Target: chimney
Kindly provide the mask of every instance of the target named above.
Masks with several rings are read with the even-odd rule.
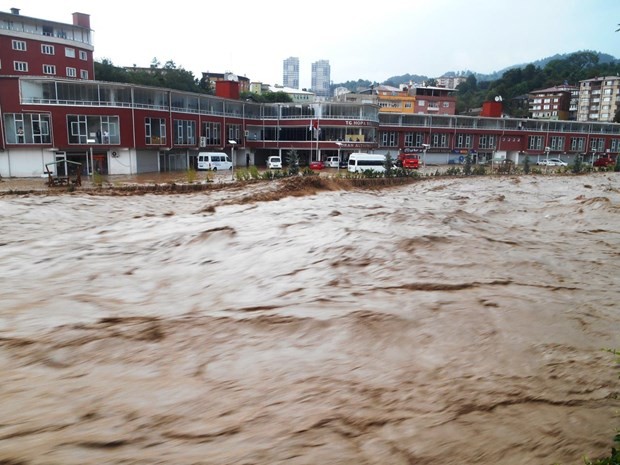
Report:
[[[15,15],[19,15],[20,13],[20,9],[18,8],[11,8],[11,13]]]
[[[73,14],[73,25],[83,27],[87,29],[90,29],[90,15],[82,13],[76,12],[74,13]]]

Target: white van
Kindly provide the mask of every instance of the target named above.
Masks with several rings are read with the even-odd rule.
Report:
[[[385,164],[386,156],[379,154],[357,153],[353,153],[349,156],[348,163],[348,171],[353,173],[358,172],[362,172],[368,170],[372,170],[378,172],[385,172]]]
[[[270,156],[267,161],[267,168],[270,169],[281,169],[282,167],[282,162],[281,157],[277,156]]]
[[[331,156],[329,157],[328,157],[326,162],[326,166],[332,168],[338,168],[339,166],[339,160],[338,156]]]
[[[228,170],[232,169],[232,163],[228,155],[224,152],[201,152],[198,154],[197,167],[198,170],[211,170],[215,171],[222,170]]]

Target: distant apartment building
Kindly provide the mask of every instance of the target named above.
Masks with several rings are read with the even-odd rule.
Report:
[[[467,76],[442,76],[436,79],[437,86],[446,88],[455,89],[458,85],[467,80]]]
[[[92,33],[90,26],[90,16],[82,13],[73,13],[73,23],[69,24],[23,16],[18,8],[12,8],[10,13],[0,11],[0,75],[35,76],[43,76],[89,80],[95,79],[94,72]]]
[[[377,85],[356,93],[345,93],[337,97],[337,101],[341,101],[349,103],[370,103],[380,106],[379,113],[412,114],[451,115],[456,115],[456,98],[454,94],[455,90],[431,86],[418,86],[412,84],[403,85],[399,88],[386,85]]]
[[[432,86],[420,86],[412,85],[408,90],[409,95],[414,96],[415,100],[414,113],[419,114],[452,115],[456,115],[456,97],[454,96],[455,90],[451,88]]]
[[[562,120],[575,120],[577,116],[577,108],[579,92],[579,87],[566,84],[533,91],[529,93],[529,103],[528,114],[530,118],[537,119]]]
[[[246,77],[242,76],[238,76],[235,74],[230,72],[222,73],[217,73],[203,72],[202,75],[203,80],[210,82],[213,88],[216,88],[218,81],[235,81],[239,82],[239,92],[250,92],[250,79]]]
[[[616,76],[609,76],[605,77],[598,77],[580,81],[579,92],[579,97],[577,121],[585,121],[613,122],[616,113],[620,107],[620,77]]]
[[[283,61],[283,86],[289,88],[295,89],[299,89],[299,57],[289,57]]]
[[[330,86],[331,82],[330,75],[330,65],[328,60],[319,60],[319,61],[312,63],[311,78],[311,89],[317,97],[328,98],[330,95]]]

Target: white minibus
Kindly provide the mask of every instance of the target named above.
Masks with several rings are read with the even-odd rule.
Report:
[[[225,152],[201,152],[198,154],[197,167],[198,170],[211,170],[215,171],[220,170],[228,170],[232,169],[232,163],[228,156]]]
[[[386,158],[385,155],[378,154],[358,153],[352,153],[348,159],[348,172],[362,172],[368,170],[372,170],[378,172],[385,172],[385,162]]]

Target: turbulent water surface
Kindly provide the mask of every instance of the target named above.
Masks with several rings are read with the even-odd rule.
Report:
[[[620,427],[617,372],[612,355],[600,349],[619,347],[620,176],[613,174],[578,176],[435,179],[379,190],[319,191],[267,201],[280,183],[178,195],[3,195],[0,200],[0,463],[25,465],[38,464],[580,464],[583,456],[608,455],[615,428]]]

